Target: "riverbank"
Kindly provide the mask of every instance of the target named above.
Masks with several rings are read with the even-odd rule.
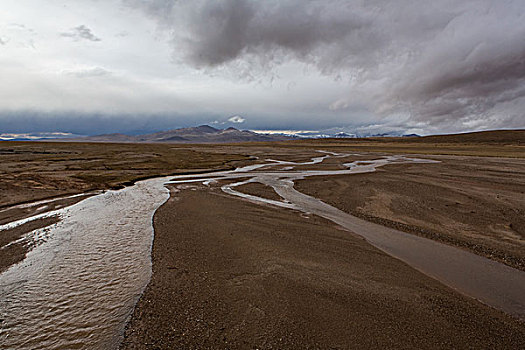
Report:
[[[171,198],[154,215],[155,236],[152,253],[153,273],[150,283],[138,303],[125,333],[121,349],[174,348],[423,348],[522,348],[525,344],[525,325],[502,313],[461,295],[369,245],[362,239],[321,218],[300,216],[297,212],[258,205],[224,195],[220,189],[185,185],[191,188],[178,192],[171,187]]]
[[[391,164],[378,168],[375,173],[322,177],[311,177],[295,182],[295,188],[299,191],[319,199],[337,208],[360,218],[409,233],[414,234],[468,250],[474,253],[503,263],[525,272],[525,197],[523,192],[525,187],[525,160],[521,159],[440,156],[440,163],[430,164]]]

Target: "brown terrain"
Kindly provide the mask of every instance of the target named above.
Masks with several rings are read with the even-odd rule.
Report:
[[[389,348],[410,349],[477,348],[517,349],[525,347],[525,324],[459,294],[367,244],[364,240],[317,217],[301,217],[296,212],[253,204],[224,195],[217,189],[185,185],[186,190],[172,194],[172,198],[159,209],[154,217],[155,239],[152,253],[153,276],[137,306],[125,333],[121,349],[337,349]]]
[[[331,139],[309,140],[299,140],[294,142],[295,147],[309,147],[322,148],[336,151],[341,150],[361,152],[376,152],[402,154],[453,155],[525,158],[525,130],[499,130],[497,131],[490,131],[460,134],[405,138],[401,137],[385,137],[358,139]]]
[[[137,306],[126,331],[122,349],[219,348],[525,348],[525,324],[460,294],[376,249],[354,234],[340,229],[326,220],[288,210],[253,204],[221,193],[217,183],[209,186],[185,185],[186,190],[171,193],[171,199],[158,210],[154,218],[153,273],[151,281]],[[307,178],[296,183],[297,189],[361,218],[462,248],[525,271],[525,145],[525,130],[417,138],[339,139],[209,145],[0,142],[0,224],[69,205],[86,197],[62,198],[72,194],[92,195],[96,191],[122,187],[144,178],[165,175],[223,170],[273,159],[288,161],[305,161],[324,155],[317,150],[352,154],[344,158],[330,158],[321,164],[299,166],[295,169],[342,170],[342,163],[358,160],[376,159],[386,154],[412,154],[442,161],[435,164],[396,164],[382,167],[375,173]],[[0,271],[24,258],[32,242],[21,239],[27,232],[53,224],[58,218],[53,217],[0,232]],[[271,188],[261,184],[252,183],[235,188],[243,192],[276,200],[280,197]],[[52,199],[57,200],[35,205],[20,204]]]
[[[215,143],[248,142],[259,141],[280,141],[292,139],[290,137],[278,135],[265,135],[259,134],[246,130],[239,130],[232,127],[225,129],[219,129],[206,125],[202,125],[197,127],[182,128],[164,131],[151,134],[146,134],[133,136],[121,134],[109,134],[86,137],[83,137],[73,140],[83,142],[107,142],[156,143]]]

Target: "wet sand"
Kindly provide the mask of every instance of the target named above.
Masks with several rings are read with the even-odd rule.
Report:
[[[437,348],[523,348],[525,344],[525,324],[473,300],[459,294],[367,244],[364,240],[322,218],[301,216],[295,211],[258,205],[225,195],[217,188],[196,185],[190,188],[180,191],[172,190],[171,197],[154,215],[155,236],[152,253],[153,271],[152,279],[137,305],[125,333],[122,349],[211,348],[215,349],[278,348]]]
[[[31,247],[31,241],[22,239],[24,235],[34,230],[41,229],[51,225],[59,221],[59,217],[51,217],[43,219],[35,220],[11,229],[0,231],[0,274],[10,266],[23,260]]]

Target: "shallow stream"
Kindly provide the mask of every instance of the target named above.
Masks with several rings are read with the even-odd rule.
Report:
[[[163,185],[169,178],[158,178],[140,182],[133,186],[117,191],[110,191],[87,199],[67,208],[52,212],[61,216],[61,221],[47,228],[34,231],[26,237],[35,247],[21,263],[13,266],[0,275],[0,349],[112,349],[118,346],[125,322],[138,298],[149,280],[151,272],[150,252],[152,241],[152,218],[155,211],[170,195]],[[28,221],[27,219],[5,226],[9,227]]]

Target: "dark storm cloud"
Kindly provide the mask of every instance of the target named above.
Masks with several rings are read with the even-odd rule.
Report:
[[[92,33],[91,29],[85,26],[85,25],[81,25],[71,29],[69,32],[59,34],[63,37],[67,37],[72,38],[77,41],[82,39],[85,40],[97,42],[102,40],[96,36]]]
[[[190,65],[197,67],[215,67],[248,56],[262,64],[281,60],[283,56],[290,55],[300,60],[316,62],[321,66],[329,68],[360,57],[381,45],[382,39],[370,28],[373,23],[367,18],[353,12],[352,7],[344,1],[300,1],[294,0],[286,2],[233,0],[219,1],[196,1],[189,4],[180,2],[164,0],[147,2],[132,0],[126,2],[139,6],[155,17],[164,28],[174,29],[173,45],[183,49],[183,60]],[[352,50],[341,50],[343,46],[352,46]]]
[[[154,114],[140,113],[134,114],[130,113],[112,114],[104,113],[60,112],[54,111],[46,112],[31,110],[23,110],[19,111],[0,111],[0,134],[11,133],[54,132],[58,131],[81,135],[93,135],[110,133],[143,134],[183,127],[189,127],[206,124],[222,128],[230,126],[243,129],[265,129],[269,124],[264,114],[252,114],[248,117],[239,115],[231,116],[222,115],[218,113],[202,113],[198,114],[182,113],[158,113]],[[333,119],[319,120],[313,113],[304,117],[300,125],[307,129],[328,129],[338,120]],[[297,122],[287,118],[278,118],[271,124],[274,129],[297,129]]]
[[[156,114],[117,114],[95,113],[63,112],[46,112],[28,110],[12,112],[0,112],[0,133],[21,133],[61,131],[79,135],[93,135],[111,133],[142,134],[181,127],[194,126],[198,124],[206,124],[218,117],[217,115],[183,115],[174,113]]]
[[[409,0],[391,1],[298,0],[276,1],[227,0],[223,1],[201,0],[189,2],[162,0],[147,1],[125,0],[129,4],[144,10],[171,34],[175,58],[193,67],[211,70],[232,67],[242,76],[243,72],[263,76],[273,67],[284,62],[298,62],[316,67],[321,73],[348,80],[348,91],[343,99],[333,104],[334,110],[362,103],[379,115],[388,116],[398,114],[409,116],[408,124],[447,129],[525,127],[525,2],[492,0],[452,1]]]
[[[212,3],[202,8],[198,16],[203,16],[208,19],[201,25],[193,25],[193,31],[187,40],[187,61],[197,66],[217,66],[236,59],[244,55],[251,55],[264,61],[279,59],[277,55],[284,55],[289,54],[303,60],[321,60],[325,55],[321,51],[329,52],[333,64],[344,61],[346,55],[340,55],[337,47],[340,42],[350,41],[353,33],[366,32],[360,30],[370,25],[365,20],[346,11],[326,11],[323,7],[313,6],[304,6],[303,2],[292,2],[285,5],[267,7],[261,3],[234,0],[226,2]]]

